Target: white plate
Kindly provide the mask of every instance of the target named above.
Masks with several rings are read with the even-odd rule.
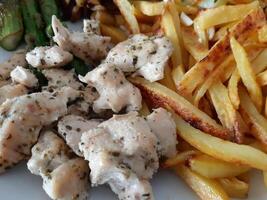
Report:
[[[0,200],[50,200],[42,189],[42,181],[40,177],[32,175],[27,169],[25,162],[20,164],[4,174],[0,176]],[[156,200],[196,200],[198,199],[194,192],[189,189],[176,175],[169,171],[161,171],[155,175],[152,181],[153,190],[155,195]],[[248,200],[267,200],[267,191],[264,186],[262,174],[258,172],[253,172],[252,175],[251,187]],[[110,191],[110,189],[106,186],[99,187],[90,189],[90,197],[87,199],[94,200],[117,200],[116,196]],[[0,63],[7,59],[11,53],[5,51],[0,48]]]

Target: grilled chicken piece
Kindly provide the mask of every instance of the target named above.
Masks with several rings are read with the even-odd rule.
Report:
[[[25,67],[27,63],[25,59],[25,50],[20,50],[16,52],[15,52],[10,59],[9,59],[5,62],[1,64],[0,65],[0,78],[1,80],[5,80],[9,78],[10,77],[10,73],[17,65]]]
[[[6,100],[0,107],[0,122],[1,126],[0,131],[0,173],[4,171],[22,160],[27,158],[30,154],[30,150],[32,146],[36,142],[39,135],[40,129],[44,126],[48,125],[67,113],[67,103],[74,100],[79,97],[79,92],[71,88],[66,87],[55,93],[44,92],[25,95],[11,99]]]
[[[90,109],[93,103],[99,96],[97,92],[93,87],[87,86],[80,90],[81,94],[81,97],[75,101],[72,105],[69,106],[68,110],[68,114],[71,114],[83,116],[87,116],[91,114]]]
[[[91,86],[95,87],[99,94],[99,98],[94,102],[93,106],[94,112],[98,113],[106,109],[110,109],[115,112],[119,112],[122,108],[127,107],[127,111],[138,110],[141,108],[141,104],[142,98],[139,89],[130,83],[125,77],[122,71],[115,66],[111,64],[104,63],[99,66],[93,70],[87,73],[85,77],[79,77],[82,82],[87,83]]]
[[[64,142],[64,141],[51,131],[46,131],[39,139],[37,144],[32,148],[32,155],[31,159],[27,163],[29,169],[32,173],[36,175],[40,175],[43,179],[43,187],[46,192],[50,198],[57,200],[83,200],[87,199],[88,190],[89,184],[88,178],[89,174],[89,170],[87,162],[80,158],[76,157],[73,153]]]
[[[48,81],[48,85],[43,87],[42,89],[44,90],[53,91],[61,88],[67,86],[77,90],[81,90],[84,87],[82,83],[80,83],[74,72],[72,70],[54,69],[46,69],[42,71],[45,77],[46,77]]]
[[[72,53],[83,60],[87,63],[91,63],[92,60],[97,61],[103,59],[107,55],[108,47],[111,38],[98,35],[92,33],[82,32],[71,32],[61,24],[61,22],[55,17],[57,16],[53,16],[52,19],[52,27],[55,35],[53,39],[61,48]]]
[[[159,142],[158,149],[159,155],[162,156],[170,158],[175,156],[177,153],[176,147],[177,143],[176,129],[176,125],[169,112],[162,108],[159,108],[154,110],[151,114],[146,117],[148,125],[149,125],[152,131],[156,136],[157,137]]]
[[[100,35],[100,28],[99,21],[91,19],[87,19],[83,20],[83,31],[87,33]]]
[[[7,84],[9,85],[5,85],[1,87],[0,88],[0,105],[6,101],[8,99],[12,99],[12,98],[24,95],[28,93],[28,90],[24,85],[20,84],[12,85],[14,84]]]
[[[13,82],[22,84],[23,85],[30,88],[35,87],[38,85],[38,80],[33,73],[32,73],[27,69],[20,66],[18,66],[13,70],[11,71],[10,75]]]
[[[165,37],[157,36],[150,37],[142,34],[137,34],[127,40],[120,43],[110,50],[105,61],[105,62],[114,64],[118,68],[125,72],[135,72],[134,75],[141,75],[146,79],[152,82],[160,80],[164,77],[164,67],[166,66],[167,62],[173,51],[172,43]]]
[[[26,59],[28,63],[34,67],[44,69],[42,68],[60,67],[65,65],[72,61],[73,57],[73,55],[68,52],[63,50],[63,49],[58,46],[45,46],[41,47],[37,47],[31,51],[26,54]]]
[[[83,132],[85,132],[98,126],[100,122],[99,120],[87,120],[80,116],[74,115],[68,115],[64,117],[58,122],[58,133],[63,137],[67,144],[77,155],[82,157],[83,156],[79,149],[79,143]]]
[[[157,139],[144,119],[137,116],[137,112],[131,112],[124,115],[116,115],[112,118],[102,123],[96,128],[83,133],[79,147],[86,160],[88,160],[91,171],[91,179],[92,185],[96,185],[108,183],[113,191],[118,194],[120,199],[138,200],[141,199],[153,199],[151,187],[147,179],[152,177],[153,173],[157,171],[159,165],[157,151],[156,147],[157,143]]]

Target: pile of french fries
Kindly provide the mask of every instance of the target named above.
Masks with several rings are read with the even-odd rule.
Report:
[[[130,78],[128,79],[140,89],[144,98],[142,115],[147,115],[152,108],[163,107],[172,112],[177,126],[178,148],[178,154],[172,159],[162,161],[162,168],[172,168],[196,193],[202,200],[225,200],[230,198],[246,198],[249,191],[249,174],[252,168],[262,171],[264,180],[267,187],[267,43],[266,2],[249,0],[191,0],[147,1],[113,0],[119,11],[114,14],[95,0],[96,9],[92,15],[100,21],[102,34],[110,36],[115,44],[124,40],[131,34],[142,33],[149,35],[163,34],[170,39],[174,47],[174,52],[165,70],[165,78],[159,82],[151,83],[141,78]]]

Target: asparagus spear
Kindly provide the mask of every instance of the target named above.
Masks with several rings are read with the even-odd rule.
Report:
[[[41,9],[41,12],[44,20],[47,26],[49,26],[51,23],[52,15],[57,15],[55,16],[59,17],[59,11],[55,0],[38,0],[40,9]]]
[[[23,24],[21,15],[18,3],[18,0],[5,0],[0,6],[0,43],[3,48],[7,50],[14,50],[19,44],[23,36],[23,32],[24,32],[23,28]]]
[[[93,64],[87,65],[80,59],[76,57],[75,56],[73,60],[70,64],[71,67],[74,68],[76,74],[79,75],[85,76],[87,73],[88,72],[92,70],[93,70],[94,67]]]
[[[44,24],[42,20],[41,14],[38,11],[38,6],[35,1],[36,0],[20,0],[20,4],[22,11],[25,29],[26,34],[25,36],[25,40],[27,44],[31,47],[37,46],[41,46],[46,44],[47,40],[44,29]]]

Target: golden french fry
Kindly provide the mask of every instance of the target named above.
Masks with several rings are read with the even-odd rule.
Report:
[[[208,9],[202,12],[195,18],[194,22],[201,30],[205,30],[205,29],[216,26],[216,25],[223,24],[231,22],[242,19],[244,17],[251,11],[259,8],[259,2],[257,1],[253,1],[253,2],[249,4],[239,5],[230,5],[220,6],[216,8],[210,9]]]
[[[139,23],[140,31],[142,33],[147,33],[152,32],[152,26],[148,25],[149,24]]]
[[[97,10],[99,11],[94,12],[92,15],[92,17],[99,21],[101,23],[99,24],[115,25],[115,20],[113,16],[105,11]]]
[[[163,13],[164,7],[165,7],[164,2],[157,2],[141,1],[135,1],[134,0],[133,5],[144,14],[148,16],[154,16],[161,15]]]
[[[134,9],[133,7],[128,0],[114,0],[114,2],[117,6],[119,9],[121,13],[124,17],[129,26],[132,33],[135,34],[140,33],[140,31],[138,23],[136,18],[134,14]]]
[[[180,74],[181,72],[180,71],[183,67],[179,65],[173,69],[171,73],[171,76],[173,81],[176,87],[179,83],[180,79]]]
[[[183,165],[179,165],[175,167],[175,171],[188,185],[191,189],[195,191],[198,196],[203,200],[229,200],[229,198],[225,192],[220,184],[215,180],[206,178],[192,171]]]
[[[221,27],[215,34],[213,38],[214,41],[218,41],[219,40],[226,35],[230,28],[231,28],[238,23],[238,21],[234,21],[234,22],[229,23],[224,26]]]
[[[206,113],[207,114],[211,117],[213,118],[214,116],[214,111],[212,106],[210,105],[212,105],[207,98],[204,97],[204,99],[203,97],[199,103],[199,109]]]
[[[249,61],[249,59],[245,50],[236,40],[236,39],[232,37],[230,41],[231,47],[234,57],[236,61],[236,66],[243,83],[246,87],[254,103],[259,111],[261,111],[263,103],[262,91],[256,80],[256,77],[254,72]]]
[[[164,12],[162,16],[161,23],[162,29],[164,30],[165,34],[170,40],[172,43],[174,47],[174,51],[172,56],[171,58],[173,67],[180,66],[180,68],[176,70],[178,70],[178,75],[177,79],[181,79],[184,73],[183,65],[182,52],[182,48],[181,46],[182,40],[180,40],[181,36],[179,36],[180,26],[179,16],[176,12],[176,16],[174,15],[172,15],[171,10],[168,8],[171,8],[171,6],[168,6],[166,10]]]
[[[265,43],[263,42],[267,42],[267,25],[263,26],[258,32],[258,35],[259,41]]]
[[[235,141],[239,143],[243,143],[245,133],[248,132],[248,129],[243,121],[241,117],[235,109],[231,102],[231,101],[228,95],[228,91],[226,87],[219,81],[217,81],[210,87],[209,92],[212,102],[217,113],[217,115],[223,126],[227,128],[235,133]]]
[[[199,61],[205,57],[208,53],[208,47],[202,44],[199,40],[197,35],[192,27],[182,27],[182,33],[184,45],[187,51],[193,56],[195,60]]]
[[[146,102],[144,101],[142,101],[142,107],[140,111],[139,112],[140,115],[145,116],[149,115],[150,113],[150,111],[148,107]]]
[[[118,28],[113,26],[109,26],[102,24],[100,24],[101,33],[106,36],[110,36],[111,37],[111,41],[116,44],[123,41],[127,39],[127,34],[126,36],[125,32]]]
[[[198,151],[193,150],[189,150],[187,151],[181,152],[176,155],[175,157],[167,159],[167,160],[163,162],[162,167],[165,168],[170,168],[176,166],[176,165],[184,163],[186,161],[191,157],[199,153]]]
[[[138,9],[135,7],[134,8],[134,14],[136,18],[138,21],[138,22],[147,23],[153,23],[154,19],[154,17],[148,16],[144,14]]]
[[[249,33],[253,32],[261,27],[266,23],[265,19],[265,15],[262,9],[258,9],[253,11],[249,14],[240,22],[231,29],[229,33],[216,43],[209,51],[208,55],[203,59],[194,65],[182,78],[179,84],[178,89],[180,93],[185,96],[190,96],[195,89],[204,82],[209,75],[224,61],[226,57],[230,55],[231,51],[230,46],[230,38],[233,37],[237,38],[239,42],[243,43],[248,37]]]
[[[179,2],[176,3],[176,8],[179,13],[183,12],[190,15],[197,15],[198,11],[199,12],[198,8],[190,5],[184,5],[183,3]]]
[[[228,83],[228,87],[229,97],[232,103],[236,110],[237,108],[238,110],[240,103],[240,99],[238,93],[238,82],[240,81],[240,77],[239,73],[237,69],[235,69],[231,76],[231,77]]]
[[[252,66],[255,73],[257,74],[261,72],[266,69],[267,65],[267,48],[263,50],[252,62]]]
[[[248,145],[237,144],[232,142],[223,140],[205,133],[191,126],[178,116],[175,113],[173,116],[175,120],[177,126],[178,134],[181,137],[190,144],[200,151],[206,154],[223,161],[248,166],[259,169],[263,170],[267,170],[267,154],[264,153]]]
[[[238,178],[232,177],[230,178],[224,178],[218,179],[219,182],[228,195],[233,198],[246,198],[248,197],[249,185],[247,183],[237,179]]]
[[[115,19],[117,27],[118,26],[125,26],[127,24],[123,16],[119,14],[120,15],[115,15]]]
[[[267,70],[266,70],[258,74],[257,75],[257,81],[260,86],[264,86],[267,85]]]
[[[171,69],[169,65],[166,65],[164,72],[164,78],[161,80],[159,82],[170,89],[174,91],[176,91],[176,88],[174,80],[172,78],[172,73]]]
[[[250,170],[250,167],[239,165],[234,164],[232,163],[228,163],[203,154],[198,154],[188,158],[187,164],[190,169],[196,173],[197,173],[207,178],[222,178],[234,176],[237,176]]]
[[[195,93],[194,94],[194,105],[198,106],[200,99],[204,96],[206,92],[210,87],[213,83],[215,81],[221,78],[220,77],[221,75],[229,71],[233,68],[234,68],[233,62],[234,60],[232,56],[228,56],[222,64],[211,73],[200,87],[196,89]],[[226,69],[227,67],[227,71]]]
[[[228,130],[224,128],[220,125],[216,123],[217,122],[200,110],[184,98],[175,92],[160,84],[156,82],[152,83],[142,78],[135,77],[137,78],[130,78],[128,79],[140,89],[143,96],[152,106],[157,107],[163,107],[167,109],[172,109],[185,120],[191,124],[195,127],[200,129],[208,133],[224,139],[231,140],[233,139],[233,134]]]
[[[262,142],[262,143],[267,144],[267,119],[262,115],[260,113],[255,106],[249,96],[248,96],[243,88],[240,88],[240,111],[249,125],[250,124],[251,129],[251,133],[258,139]]]

